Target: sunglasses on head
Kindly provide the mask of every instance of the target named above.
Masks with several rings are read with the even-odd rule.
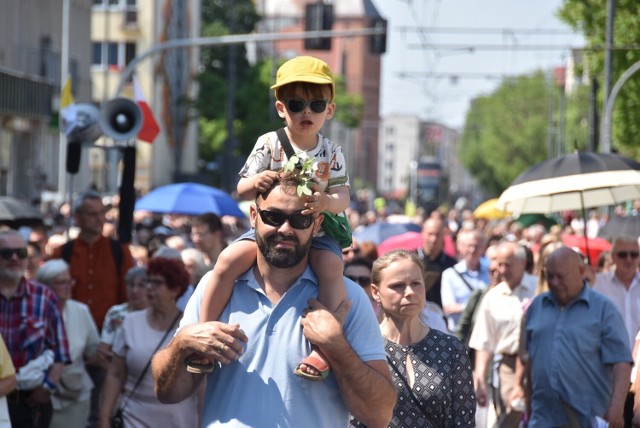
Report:
[[[622,259],[626,258],[630,256],[633,259],[638,258],[640,254],[638,251],[620,251],[616,253],[616,255],[617,257]]]
[[[283,99],[287,110],[293,113],[298,113],[303,111],[308,105],[313,113],[321,113],[325,111],[329,100],[323,99],[319,99],[307,101],[302,99],[296,98]]]
[[[4,248],[0,249],[0,258],[4,259],[5,260],[9,260],[13,257],[14,253],[18,258],[23,260],[28,256],[27,248],[22,247],[24,248]]]
[[[303,215],[299,213],[287,214],[277,211],[261,210],[260,208],[256,207],[258,213],[263,222],[269,226],[278,227],[282,226],[286,220],[293,229],[306,229],[312,225],[314,218],[310,215]]]

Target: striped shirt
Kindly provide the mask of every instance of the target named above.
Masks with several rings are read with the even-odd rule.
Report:
[[[52,350],[55,362],[70,363],[69,346],[62,318],[60,303],[56,296],[48,287],[22,279],[14,295],[8,298],[0,294],[0,332],[6,344],[16,371],[41,354],[46,350]]]

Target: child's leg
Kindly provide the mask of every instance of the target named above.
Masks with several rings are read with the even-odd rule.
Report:
[[[310,266],[318,278],[319,283],[318,300],[331,311],[334,312],[347,297],[346,287],[344,283],[343,274],[344,268],[342,258],[330,251],[319,249],[311,247],[309,255]],[[321,352],[314,346],[310,354],[296,369],[296,374],[312,380],[320,380],[325,376],[329,369],[328,364]]]
[[[250,240],[241,240],[230,245],[221,252],[215,264],[210,277],[204,289],[200,312],[200,322],[213,321],[218,320],[229,300],[231,296],[234,283],[237,278],[254,264],[257,256],[257,246],[255,242]]]
[[[318,278],[319,283],[318,300],[332,312],[336,311],[342,302],[347,299],[346,287],[344,283],[343,274],[344,269],[343,260],[335,254],[330,251],[319,249],[311,247],[309,259],[311,268]]]
[[[242,240],[233,243],[222,251],[217,260],[204,290],[200,310],[200,322],[214,321],[219,319],[231,296],[235,280],[255,263],[257,252],[256,242],[249,240]],[[213,363],[206,358],[195,356],[188,360],[188,370],[196,373],[213,371]]]

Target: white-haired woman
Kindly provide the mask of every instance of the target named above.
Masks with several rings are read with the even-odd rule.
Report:
[[[385,254],[374,262],[371,277],[373,299],[381,305],[380,328],[385,341],[385,349],[395,385],[398,390],[398,398],[389,427],[475,427],[475,400],[473,380],[469,359],[465,347],[459,339],[423,324],[420,319],[420,314],[425,304],[425,289],[422,263],[416,253],[402,250],[396,250]],[[352,419],[351,426],[361,427],[360,422]]]
[[[48,261],[41,266],[34,279],[38,282],[50,287],[58,298],[62,306],[62,314],[69,344],[69,349],[72,363],[64,367],[57,389],[53,394],[51,398],[54,410],[50,428],[85,427],[89,416],[91,391],[93,384],[85,368],[85,359],[90,359],[94,357],[99,343],[99,338],[97,328],[87,305],[71,299],[71,292],[74,282],[69,271],[69,265],[63,260],[58,259]]]

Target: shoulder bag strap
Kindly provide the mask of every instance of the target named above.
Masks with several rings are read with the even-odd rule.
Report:
[[[452,269],[460,278],[472,293],[474,290],[474,289],[467,281],[462,275],[460,272],[455,269],[455,267],[452,267]]]
[[[420,410],[427,419],[429,419],[429,414],[421,403],[417,396],[414,393],[412,389],[409,385],[405,377],[403,376],[395,365],[387,355],[388,363],[401,380],[409,392],[411,396]]]
[[[177,316],[173,321],[171,325],[167,330],[153,352],[147,363],[145,367],[138,378],[134,386],[130,392],[124,400],[123,404],[120,407],[121,411],[125,408],[133,394],[141,382],[149,368],[153,357],[160,348],[167,337],[181,316],[183,312],[178,312]]]
[[[295,152],[292,146],[285,130],[285,128],[281,128],[276,131],[276,133],[288,159],[295,155]]]

